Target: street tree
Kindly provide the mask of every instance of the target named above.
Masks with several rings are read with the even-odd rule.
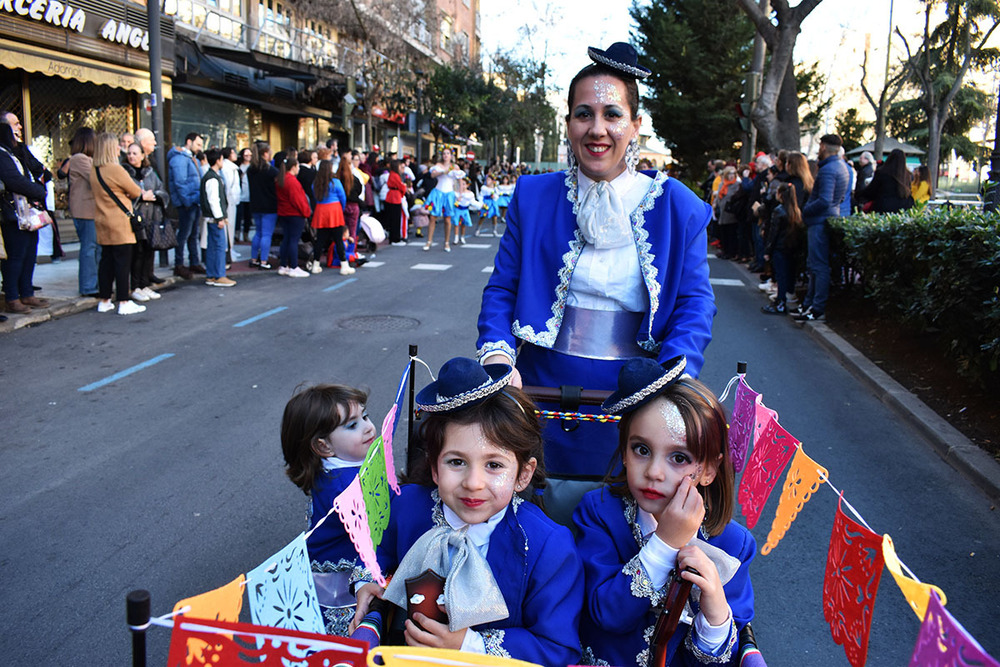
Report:
[[[875,100],[867,85],[868,73],[867,69],[868,61],[868,52],[866,48],[861,67],[861,88],[862,92],[874,111],[876,118],[874,124],[875,134],[873,156],[876,160],[882,160],[884,142],[886,135],[887,113],[892,104],[907,82],[906,71],[901,67],[890,73],[888,79],[884,82],[879,94],[878,101]]]
[[[424,87],[424,112],[430,120],[430,127],[436,146],[440,142],[442,134],[467,136],[477,130],[477,105],[486,91],[481,72],[461,65],[439,64],[434,67]]]
[[[548,101],[549,90],[546,86],[547,66],[544,61],[537,61],[529,57],[520,57],[511,52],[498,52],[491,56],[492,67],[488,77],[491,97],[506,107],[505,111],[490,105],[483,104],[479,106],[481,127],[492,127],[494,148],[494,154],[499,155],[501,146],[506,146],[504,157],[512,161],[519,146],[533,155],[536,137],[539,133],[551,134],[557,112]]]
[[[835,121],[835,131],[842,138],[845,151],[850,151],[866,143],[864,137],[873,128],[873,123],[860,118],[857,108],[851,108],[839,115]]]
[[[924,26],[920,43],[912,49],[905,35],[897,27],[896,33],[903,42],[906,54],[904,65],[909,82],[918,90],[918,98],[927,121],[927,158],[931,179],[932,196],[937,187],[942,146],[942,133],[953,112],[953,105],[970,68],[983,67],[1000,57],[1000,50],[985,46],[1000,22],[1000,0],[921,0],[924,7]],[[944,18],[937,26],[931,27],[932,15],[943,8]]]
[[[770,0],[772,10],[771,15],[763,11],[756,0],[736,0],[738,5],[752,21],[768,48],[770,59],[762,86],[760,96],[753,110],[752,119],[757,130],[759,142],[773,150],[799,147],[800,133],[798,110],[798,101],[793,61],[794,46],[802,23],[822,0],[802,0],[794,7],[790,7],[788,0]]]
[[[814,134],[820,130],[825,116],[833,104],[833,97],[828,88],[828,77],[820,71],[818,61],[808,65],[802,64],[795,68],[795,74],[796,88],[799,101],[800,131],[805,133]]]
[[[971,141],[967,136],[974,127],[979,127],[990,120],[995,111],[993,95],[970,85],[965,85],[957,92],[951,105],[949,116],[942,129],[941,138],[941,152],[948,155],[953,149],[959,157],[968,161],[983,161],[987,156],[989,151]],[[922,100],[918,98],[898,101],[891,106],[887,115],[887,127],[895,138],[928,150],[929,146],[928,123]]]
[[[650,2],[634,2],[630,12],[636,24],[633,40],[642,60],[653,72],[644,82],[649,92],[642,100],[656,132],[671,149],[674,160],[690,167],[703,165],[706,159],[734,155],[734,145],[747,138],[736,121],[735,106],[740,102],[746,70],[751,56],[754,28],[744,15],[734,9],[730,0],[654,0]]]

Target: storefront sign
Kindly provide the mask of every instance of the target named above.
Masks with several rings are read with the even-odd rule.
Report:
[[[0,9],[8,13],[24,16],[34,20],[83,33],[86,20],[86,13],[82,10],[55,0],[0,0]]]
[[[92,17],[89,29],[86,11],[59,0],[0,0],[0,10],[36,21],[71,30],[81,34],[96,35],[109,42],[147,51],[149,47],[149,34],[147,29],[129,24],[123,21],[96,16]]]

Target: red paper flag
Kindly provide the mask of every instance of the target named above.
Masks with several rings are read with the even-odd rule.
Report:
[[[192,618],[180,616],[175,618],[168,658],[168,667],[229,667],[249,665],[260,667],[287,667],[292,664],[301,667],[326,667],[339,664],[347,664],[356,667],[366,667],[368,646],[365,642],[344,638],[248,624]],[[207,645],[201,655],[189,654],[188,647],[191,643]]]
[[[987,654],[983,648],[942,605],[940,600],[935,592],[931,592],[926,612],[909,666],[914,667],[1000,667],[1000,663]]]
[[[738,496],[742,511],[746,519],[746,526],[752,529],[756,524],[771,492],[796,449],[799,442],[772,418],[764,429],[754,447],[746,470],[742,476]]]
[[[835,642],[843,646],[849,662],[855,667],[862,667],[866,660],[873,608],[883,567],[882,537],[847,517],[842,510],[843,497],[841,494],[832,531],[823,590],[823,608],[825,620],[830,624],[832,636]]]

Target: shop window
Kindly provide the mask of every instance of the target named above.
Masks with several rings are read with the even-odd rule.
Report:
[[[241,138],[252,136],[250,110],[244,105],[226,102],[179,91],[175,91],[172,107],[171,121],[171,139],[173,145],[183,144],[183,139],[188,133],[196,132],[205,137],[205,148],[231,146],[239,148],[247,144],[241,142]]]

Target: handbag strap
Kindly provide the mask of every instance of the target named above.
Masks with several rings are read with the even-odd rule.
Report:
[[[134,211],[128,209],[112,191],[106,183],[100,173],[100,167],[95,167],[97,178],[100,184],[110,197],[126,215],[130,217],[134,215]]]

